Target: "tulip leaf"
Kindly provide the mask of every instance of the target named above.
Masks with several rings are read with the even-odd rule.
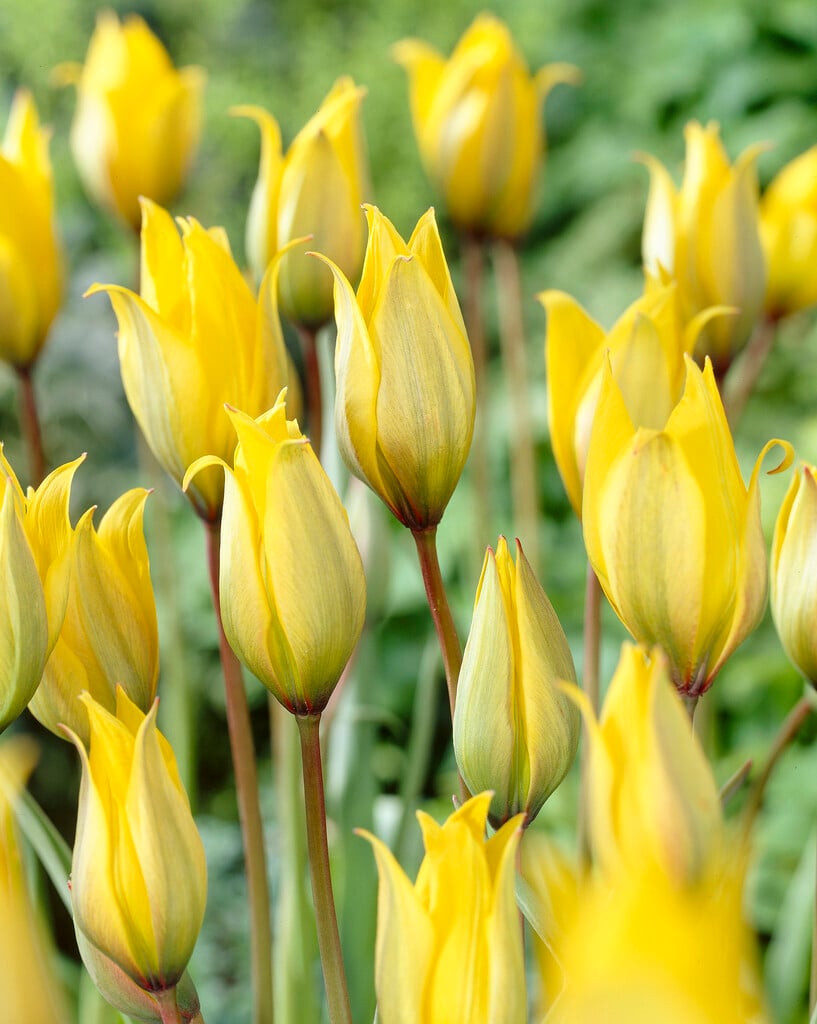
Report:
[[[23,790],[15,803],[15,816],[21,830],[37,856],[69,913],[73,914],[68,880],[71,870],[72,854],[69,847],[47,815],[27,790]]]
[[[548,937],[547,923],[543,917],[541,903],[536,897],[534,891],[522,876],[517,873],[516,882],[516,898],[518,906],[527,921],[545,945],[550,948]]]

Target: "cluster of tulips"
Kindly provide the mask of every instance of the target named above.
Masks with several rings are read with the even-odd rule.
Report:
[[[542,104],[553,85],[580,81],[577,69],[557,63],[531,75],[502,22],[480,15],[448,58],[415,39],[397,44],[394,57],[408,70],[413,121],[423,165],[464,244],[468,317],[463,318],[432,209],[421,216],[408,242],[372,204],[360,113],[365,90],[341,77],[285,154],[276,120],[258,106],[233,110],[260,126],[262,159],[248,214],[246,275],[233,257],[224,230],[167,213],[196,151],[204,75],[198,68],[177,69],[142,20],[101,14],[84,65],[57,71],[78,92],[71,147],[88,195],[141,237],[139,286],[93,285],[113,303],[124,392],[149,448],[200,517],[206,532],[249,894],[254,1024],[271,1023],[274,1004],[268,882],[253,741],[240,664],[256,675],[298,726],[315,919],[330,1021],[353,1020],[332,891],[320,737],[321,717],[359,642],[366,613],[366,568],[344,507],[322,464],[324,387],[317,336],[335,317],[334,441],[346,465],[411,533],[442,655],[460,787],[445,823],[419,813],[425,856],[413,883],[382,838],[368,833],[380,877],[375,963],[350,966],[374,973],[380,1024],[520,1024],[524,1021],[693,1024],[767,1021],[757,950],[741,908],[745,872],[767,772],[752,784],[744,814],[727,827],[722,810],[748,772],[720,792],[692,723],[699,700],[765,612],[769,571],[760,518],[760,468],[771,447],[783,451],[774,473],[790,469],[794,454],[787,441],[769,440],[745,485],[730,432],[773,345],[775,324],[817,301],[817,147],[792,162],[759,197],[753,147],[730,165],[715,125],[689,124],[682,186],[652,157],[644,231],[644,292],[607,331],[564,292],[543,291],[551,448],[582,529],[589,563],[582,687],[564,632],[519,540],[487,549],[463,652],[438,561],[435,535],[474,445],[475,502],[484,501],[485,355],[479,296],[484,252],[494,249],[502,287],[519,451],[511,463],[516,511],[526,551],[537,549],[525,345],[519,330],[517,244],[533,218],[543,150]],[[94,508],[71,523],[70,488],[83,456],[46,474],[31,375],[61,301],[64,263],[56,232],[48,140],[28,92],[16,94],[0,154],[0,356],[18,373],[33,485],[26,490],[1,452],[0,731],[27,709],[51,732],[75,745],[83,771],[70,880],[62,880],[84,965],[105,1000],[135,1021],[204,1021],[188,964],[204,920],[207,860],[170,745],[157,728],[158,628],[143,527],[148,490],[126,491],[94,526]],[[14,735],[0,746],[0,1004],[9,1024],[62,1024],[73,1019],[54,971],[50,941],[31,898],[17,825],[35,755],[27,739]],[[771,561],[772,610],[784,648],[808,682],[817,677],[817,467],[797,468],[777,521]],[[567,853],[530,825],[571,768],[583,733],[578,852]],[[599,612],[602,592],[631,635],[600,707]],[[286,347],[281,314],[302,342],[303,383]],[[794,710],[781,746],[812,708],[808,695]]]

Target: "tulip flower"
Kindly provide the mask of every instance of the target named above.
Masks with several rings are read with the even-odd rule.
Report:
[[[272,410],[256,420],[237,410],[229,410],[229,420],[238,436],[234,469],[212,455],[199,460],[188,469],[185,486],[211,465],[224,468],[226,480],[220,566],[221,612],[225,636],[241,660],[291,713],[306,716],[322,712],[360,636],[365,616],[365,583],[362,564],[343,506],[306,438],[301,435],[297,423],[286,419],[285,395],[283,391]]]
[[[461,231],[515,240],[527,229],[533,216],[536,187],[544,150],[542,116],[545,99],[554,84],[579,82],[579,70],[568,64],[545,65],[532,77],[505,24],[492,15],[480,14],[460,40],[449,60],[429,45],[416,39],[403,40],[393,48],[395,58],[409,73],[413,125],[425,171],[444,198],[448,212]]]
[[[263,108],[251,106],[236,107],[231,113],[254,119],[261,128],[261,165],[249,209],[247,228],[247,256],[259,281],[276,252],[293,240],[312,235],[311,246],[333,260],[350,280],[358,280],[365,248],[364,224],[360,215],[361,204],[370,197],[368,165],[359,108],[367,90],[355,86],[349,77],[338,78],[317,112],[297,135],[284,157],[282,150],[281,134],[277,121]],[[332,279],[323,266],[295,251],[282,260],[279,283],[280,308],[291,321],[314,331],[333,316]]]
[[[144,196],[164,205],[173,200],[183,185],[199,142],[204,71],[196,66],[175,70],[167,51],[140,16],[129,15],[121,24],[113,11],[100,11],[84,64],[68,63],[56,69],[61,84],[76,84],[78,97],[70,138],[72,152],[85,189],[93,201],[138,232],[140,224],[140,197]]]
[[[648,272],[658,275],[662,268],[677,279],[684,321],[689,321],[706,308],[716,306],[737,307],[739,315],[711,320],[700,333],[696,348],[696,357],[710,356],[719,373],[724,371],[749,338],[763,308],[766,272],[760,237],[756,159],[763,147],[758,144],[747,149],[732,167],[720,141],[718,125],[713,122],[704,127],[694,120],[686,126],[686,162],[682,186],[678,191],[665,167],[651,156],[643,157],[652,175],[643,231],[643,261]]]
[[[688,716],[670,680],[664,652],[623,644],[619,665],[607,691],[601,718],[597,721],[586,695],[573,685],[569,692],[584,714],[590,742],[589,811],[590,837],[594,860],[608,878],[614,879],[653,863],[680,884],[693,883],[710,868],[719,854],[722,825],[719,795],[709,765],[696,737],[690,729]]]
[[[817,686],[817,637],[814,632],[817,621],[817,493],[816,466],[804,465],[794,475],[779,512],[775,528],[771,560],[771,607],[778,633],[787,655],[807,680]]]
[[[495,553],[488,548],[476,596],[474,614],[460,672],[453,728],[454,747],[459,771],[471,792],[493,790],[490,818],[495,827],[523,811],[529,824],[561,782],[575,758],[579,735],[579,713],[559,686],[560,681],[576,679],[572,657],[560,622],[517,542],[517,560],[514,564],[503,536]]]
[[[82,694],[90,723],[89,750],[77,735],[67,730],[78,751],[83,768],[72,868],[72,901],[77,934],[111,961],[142,990],[160,995],[180,982],[202,924],[206,898],[206,869],[204,851],[178,773],[172,749],[156,727],[157,701],[146,715],[117,688],[115,717],[88,694]]]
[[[121,685],[128,697],[145,713],[155,698],[159,665],[158,634],[156,613],[143,528],[144,505],[149,492],[134,488],[120,497],[103,517],[98,533],[93,524],[93,508],[80,518],[77,528],[69,596],[65,619],[56,645],[46,665],[43,680],[29,706],[41,723],[61,737],[60,725],[67,725],[87,744],[88,740],[88,716],[77,696],[87,690],[96,701],[112,713],[115,709],[115,685]]]
[[[33,905],[24,867],[26,859],[18,838],[15,824],[14,805],[36,760],[36,752],[32,743],[20,736],[0,745],[0,981],[2,985],[3,1020],[8,1024],[61,1024],[72,1019],[57,977],[56,956],[37,908]]]
[[[30,92],[22,89],[15,94],[0,152],[0,335],[0,358],[20,371],[29,369],[39,354],[61,302],[63,283],[62,256],[55,227],[53,174],[48,151],[49,131],[40,126],[36,107]]]
[[[538,296],[548,316],[545,355],[548,383],[548,416],[554,457],[573,508],[581,517],[582,489],[589,440],[600,389],[605,352],[609,351],[613,372],[623,394],[632,422],[640,426],[661,428],[681,394],[685,373],[684,355],[692,352],[701,329],[720,309],[705,310],[689,323],[682,322],[677,285],[671,281],[661,281],[647,274],[643,296],[631,304],[608,333],[570,296],[560,291],[545,291]]]
[[[124,389],[135,416],[155,457],[180,486],[187,467],[197,458],[210,453],[230,461],[235,444],[233,431],[222,407],[227,401],[258,415],[270,408],[288,376],[287,358],[277,310],[276,284],[279,261],[273,259],[256,301],[232,258],[224,231],[215,228],[208,231],[192,218],[181,222],[181,238],[169,214],[155,203],[143,200],[141,296],[119,285],[94,285],[87,294],[107,290],[119,322],[119,352]],[[223,498],[223,474],[214,470],[201,475],[188,492],[195,509],[205,520],[217,520]]]
[[[475,417],[474,369],[469,342],[431,209],[420,219],[407,245],[379,210],[368,206],[369,238],[358,296],[340,268],[327,260],[335,275],[335,314],[337,322],[335,425],[340,451],[349,469],[380,496],[400,522],[414,531],[436,527],[458,481],[470,449]]]
[[[486,843],[484,835],[491,794],[485,792],[468,800],[441,826],[423,812],[418,812],[426,853],[413,885],[384,843],[364,832],[374,849],[380,879],[375,974],[380,1024],[444,1024],[451,1021],[490,1022],[494,1024],[522,1024],[526,1019],[525,977],[522,938],[514,894],[514,862],[520,835],[521,816],[511,819]]]
[[[758,456],[747,491],[742,479],[731,436],[709,359],[703,371],[687,356],[685,391],[662,429],[638,427],[633,423],[621,390],[607,361],[589,446],[583,500],[584,538],[589,560],[614,610],[636,640],[648,646],[660,645],[668,656],[673,682],[682,694],[698,698],[709,686],[730,654],[757,625],[764,611],[767,589],[766,551],[760,521],[759,471],[764,454],[777,443],[786,453],[776,472],[790,465],[793,454],[788,442],[770,441]]]
[[[817,145],[788,163],[772,181],[762,196],[760,207],[760,224],[768,274],[765,307],[768,317],[777,319],[817,304],[817,276],[813,270],[817,261]]]

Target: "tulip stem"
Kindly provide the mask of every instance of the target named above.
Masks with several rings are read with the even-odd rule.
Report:
[[[175,987],[159,992],[154,992],[153,995],[158,1005],[162,1024],[185,1024],[177,1003]]]
[[[588,563],[585,595],[582,685],[590,703],[594,716],[598,717],[600,701],[600,674],[599,669],[601,629],[601,587],[592,566]],[[580,785],[578,827],[579,852],[584,865],[590,865],[591,855],[589,837],[589,738],[586,727],[583,722],[580,767]]]
[[[323,410],[322,388],[318,355],[317,336],[318,330],[299,324],[298,329],[304,363],[308,436],[313,449],[320,460],[322,448]]]
[[[207,521],[206,525],[209,574],[218,627],[220,655],[225,685],[227,719],[244,851],[251,925],[251,953],[253,988],[253,1024],[271,1024],[273,1017],[272,940],[270,921],[269,896],[266,861],[253,736],[240,663],[226,640],[221,619],[219,584],[220,535],[218,522]]]
[[[462,238],[462,248],[464,275],[464,312],[467,331],[471,346],[475,373],[477,415],[472,444],[477,523],[475,532],[480,553],[490,532],[491,512],[491,497],[490,474],[487,440],[489,433],[489,407],[486,376],[487,362],[487,350],[482,287],[485,269],[485,256],[482,241],[466,233]]]
[[[536,573],[539,566],[539,549],[538,536],[539,516],[536,482],[536,464],[530,400],[529,373],[523,309],[520,265],[516,247],[504,240],[497,240],[492,248],[497,287],[501,350],[510,393],[513,423],[512,440],[510,453],[512,493],[516,528],[524,539],[527,558]]]
[[[46,465],[40,421],[32,377],[32,370],[30,366],[16,369],[19,383],[21,429],[28,449],[31,485],[36,488],[43,480],[46,474]]]
[[[332,886],[326,826],[326,814],[320,738],[320,714],[308,716],[296,716],[300,737],[303,767],[303,777],[309,859],[318,939],[329,1013],[330,1024],[352,1024],[352,1019]]]
[[[743,355],[728,371],[723,382],[722,394],[725,410],[729,424],[733,429],[739,418],[755,387],[776,339],[778,318],[772,316],[762,319],[751,337]]]

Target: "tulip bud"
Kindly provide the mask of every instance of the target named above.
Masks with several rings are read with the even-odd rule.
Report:
[[[696,347],[697,359],[709,355],[719,373],[724,372],[747,341],[762,311],[766,272],[759,230],[758,190],[755,164],[762,145],[751,146],[731,167],[719,137],[719,126],[713,122],[704,127],[692,120],[686,127],[686,160],[683,184],[678,191],[664,165],[649,156],[643,157],[652,175],[643,231],[643,262],[649,272],[658,275],[662,267],[678,281],[683,317],[688,322],[706,308],[716,306],[737,307],[739,315],[710,321],[701,332]]]
[[[415,1024],[420,1021],[462,1021],[521,1024],[526,1020],[526,990],[522,938],[514,893],[514,861],[520,837],[521,816],[510,820],[493,836],[485,842],[486,820],[491,797],[487,792],[469,799],[440,826],[426,814],[418,812],[426,853],[414,885],[385,845],[372,835],[360,832],[372,843],[380,877],[375,974],[380,1024]]]
[[[757,625],[765,608],[767,585],[766,551],[760,520],[759,469],[764,456],[777,443],[784,449],[784,459],[773,473],[789,466],[794,455],[788,442],[774,440],[766,443],[755,464],[748,490],[744,484],[709,359],[703,371],[687,356],[685,391],[662,429],[638,427],[633,423],[621,390],[607,361],[589,446],[583,504],[584,538],[589,560],[614,610],[638,643],[661,646],[668,657],[673,681],[680,692],[694,698],[706,691],[730,654]]]
[[[50,132],[40,127],[36,108],[30,92],[20,89],[15,95],[0,152],[0,335],[0,359],[19,369],[27,369],[37,357],[60,305],[63,287],[62,255],[56,234],[53,177],[48,148]]]
[[[533,216],[536,187],[544,150],[542,119],[544,102],[551,88],[558,83],[578,84],[579,70],[568,64],[546,65],[532,77],[505,24],[490,14],[479,15],[457,44],[450,60],[420,40],[408,39],[396,44],[392,53],[409,74],[414,131],[426,173],[443,196],[450,215],[459,228],[468,232],[513,239],[525,232]]]
[[[817,276],[814,271],[817,260],[817,145],[788,163],[772,181],[762,196],[760,208],[760,225],[768,275],[765,304],[767,315],[775,320],[814,305],[817,301]]]
[[[206,868],[204,852],[178,772],[172,750],[156,726],[157,701],[145,715],[117,688],[115,717],[87,694],[82,694],[90,723],[90,749],[68,729],[82,761],[82,777],[72,869],[72,900],[76,930],[80,939],[107,957],[141,989],[157,995],[175,987],[181,979],[200,930],[206,901]]]
[[[576,681],[575,669],[564,632],[546,594],[535,577],[518,541],[515,566],[503,536],[495,553],[488,548],[477,592],[471,629],[464,652],[453,725],[454,747],[460,774],[471,792],[494,791],[490,819],[495,828],[522,811],[530,823],[563,779],[575,758],[579,735],[579,713],[559,687],[560,681]]]
[[[57,70],[57,78],[64,84],[77,85],[77,107],[71,130],[71,149],[84,186],[90,198],[138,232],[140,223],[140,196],[165,205],[173,200],[182,187],[199,142],[204,71],[196,66],[175,70],[166,49],[140,16],[129,15],[121,24],[113,11],[101,11],[89,45],[85,65],[63,64]]]
[[[366,90],[355,86],[351,79],[344,77],[338,79],[318,110],[293,141],[285,157],[282,153],[280,129],[275,119],[261,107],[238,107],[232,113],[254,119],[261,129],[262,149],[259,175],[251,200],[247,228],[247,255],[256,276],[260,280],[275,253],[293,240],[311,235],[311,246],[333,260],[350,280],[358,279],[364,255],[364,228],[359,209],[370,193],[369,173],[359,109]],[[315,330],[333,316],[332,279],[324,268],[301,252],[291,252],[282,261],[279,284],[280,308],[293,323]]]
[[[95,701],[113,713],[115,709],[115,686],[121,686],[130,700],[146,713],[155,697],[159,666],[158,633],[156,612],[143,529],[144,505],[149,492],[135,488],[120,497],[102,519],[99,532],[94,529],[92,508],[78,522],[67,610],[60,637],[46,665],[43,680],[28,707],[39,721],[57,735],[65,736],[59,725],[67,725],[86,745],[89,739],[87,711],[77,696],[87,690]]]
[[[313,715],[322,712],[360,636],[365,616],[365,583],[362,564],[343,506],[306,438],[300,433],[297,423],[286,419],[284,391],[271,411],[257,420],[233,409],[228,414],[238,437],[234,469],[212,456],[193,463],[185,477],[185,486],[206,467],[222,465],[226,479],[220,562],[221,612],[225,636],[241,660],[292,714]]]
[[[234,404],[257,416],[269,408],[287,379],[288,363],[277,308],[276,287],[279,259],[273,259],[256,301],[234,261],[223,229],[206,230],[193,218],[180,222],[182,238],[167,211],[144,199],[142,228],[141,297],[121,286],[94,285],[87,294],[107,290],[119,323],[119,353],[123,383],[127,399],[155,457],[180,486],[187,466],[199,457],[211,453],[229,461],[234,448],[234,434],[222,409],[225,403]],[[217,520],[223,499],[223,474],[212,469],[198,478],[188,494],[197,512],[205,519]]]
[[[582,489],[590,435],[600,390],[605,354],[608,350],[614,375],[621,388],[632,422],[640,426],[661,428],[681,395],[685,373],[684,355],[692,352],[699,333],[711,317],[724,312],[723,308],[706,310],[687,323],[682,322],[677,283],[670,281],[660,281],[647,275],[643,296],[631,305],[608,333],[569,295],[554,290],[541,293],[538,297],[548,314],[545,356],[548,381],[548,416],[554,457],[573,508],[581,517]]]
[[[415,531],[436,527],[458,482],[470,448],[475,418],[475,382],[471,349],[431,209],[420,219],[407,245],[389,221],[375,207],[368,207],[369,238],[358,296],[341,270],[327,259],[335,275],[335,314],[337,323],[335,423],[339,449],[349,469],[381,497],[401,523]]]
[[[776,628],[787,655],[807,680],[817,685],[817,584],[817,467],[803,464],[801,471],[795,473],[780,509],[775,527],[771,560],[771,606]]]

